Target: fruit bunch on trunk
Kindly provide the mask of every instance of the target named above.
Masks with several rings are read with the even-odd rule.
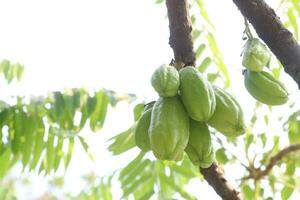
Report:
[[[212,85],[196,68],[189,66],[183,68],[177,71],[175,67],[167,65],[163,65],[156,69],[151,78],[151,84],[160,97],[154,104],[145,106],[145,109],[137,123],[135,130],[135,137],[136,145],[143,151],[152,151],[156,158],[161,160],[180,161],[186,152],[192,163],[203,168],[207,168],[211,166],[215,157],[209,127],[213,127],[219,132],[228,137],[237,137],[245,132],[245,124],[242,110],[238,102],[233,96],[222,89]]]

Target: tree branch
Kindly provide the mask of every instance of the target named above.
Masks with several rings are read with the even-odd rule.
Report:
[[[229,183],[224,177],[223,171],[222,171],[218,165],[214,162],[211,167],[207,168],[200,168],[200,171],[204,177],[207,182],[212,186],[219,196],[221,196],[223,200],[239,200],[241,199],[240,194],[236,189],[232,187]]]
[[[195,55],[193,49],[193,43],[191,35],[192,26],[189,15],[188,9],[188,5],[187,0],[166,0],[166,4],[168,12],[169,23],[170,35],[169,43],[174,52],[175,62],[193,66],[195,65]]]
[[[193,50],[193,43],[191,35],[192,27],[188,11],[188,5],[187,0],[166,0],[166,4],[168,12],[169,23],[170,33],[170,38],[169,43],[174,52],[175,62],[178,63],[183,63],[185,66],[190,65],[195,66],[195,54]],[[223,173],[219,166],[214,162],[211,167],[205,169],[200,167],[200,171],[203,175],[206,181],[213,187],[217,194],[225,200],[240,200],[239,192],[232,187],[224,177]]]
[[[285,148],[280,151],[275,155],[270,158],[269,162],[264,170],[260,170],[256,177],[252,177],[257,180],[260,179],[268,174],[277,163],[281,160],[288,154],[292,152],[294,152],[300,150],[300,143],[292,145],[291,145]]]
[[[267,45],[280,61],[283,66],[285,71],[295,80],[298,85],[298,88],[300,88],[300,46],[294,38],[292,34],[289,30],[285,28],[273,9],[266,4],[263,0],[233,0],[233,1],[242,13],[244,17],[246,17],[255,29],[258,35]]]

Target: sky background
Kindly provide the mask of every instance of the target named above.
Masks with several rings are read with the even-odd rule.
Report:
[[[65,88],[84,87],[95,89],[107,88],[122,93],[134,93],[139,97],[139,101],[150,101],[158,98],[150,84],[150,77],[155,68],[164,63],[169,63],[173,55],[168,43],[169,32],[165,5],[154,5],[154,0],[117,0],[113,1],[99,0],[2,0],[0,4],[1,11],[0,16],[0,59],[7,59],[13,62],[19,62],[25,65],[25,74],[21,83],[14,83],[7,88],[4,81],[0,81],[1,92],[0,97],[4,99],[11,95],[45,95],[48,91],[61,90]],[[91,133],[86,129],[84,134],[95,158],[95,162],[90,161],[80,147],[75,150],[70,167],[66,174],[66,186],[63,190],[70,191],[75,194],[82,189],[81,175],[89,171],[93,171],[100,176],[105,175],[124,165],[123,159],[131,160],[134,156],[135,152],[118,157],[112,157],[106,149],[109,144],[105,141],[115,134],[127,129],[133,120],[131,112],[132,106],[121,102],[116,108],[110,109],[103,130],[98,133]],[[212,22],[216,25],[215,35],[231,76],[231,83],[230,92],[234,93],[243,107],[245,113],[251,112],[254,102],[244,89],[240,55],[242,48],[243,19],[234,4],[229,0],[222,1],[209,0],[206,6]],[[18,194],[21,200],[33,199],[40,195],[48,189],[44,178],[32,174],[31,178],[34,184],[27,188],[19,187]],[[193,181],[189,186],[196,196],[205,193],[205,199],[219,199],[208,185]],[[297,87],[288,76],[282,75],[291,92],[291,98],[299,98],[294,92]],[[228,177],[232,181],[242,174],[237,173]],[[275,108],[275,113],[283,112],[286,107]],[[275,124],[274,129],[282,128]],[[32,188],[39,188],[33,192]],[[118,190],[115,194],[120,195]]]

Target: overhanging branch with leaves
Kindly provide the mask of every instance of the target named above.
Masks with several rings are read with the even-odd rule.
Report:
[[[293,35],[283,24],[273,9],[269,6],[262,0],[233,0],[233,1],[239,9],[245,18],[246,17],[253,26],[256,31],[258,35],[267,45],[280,61],[282,64],[284,69],[296,82],[300,89],[300,47]]]

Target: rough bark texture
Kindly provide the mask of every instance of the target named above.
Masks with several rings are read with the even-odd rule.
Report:
[[[187,0],[167,0],[166,3],[168,11],[169,24],[170,34],[170,38],[169,43],[172,48],[174,52],[175,62],[178,63],[183,63],[186,65],[190,65],[195,66],[195,55],[193,49],[193,44],[191,35],[192,27],[189,15],[188,8]]]
[[[239,192],[234,188],[230,185],[230,184],[224,177],[224,173],[216,163],[213,163],[211,167],[207,168],[200,168],[200,172],[201,172],[205,179],[214,189],[220,197],[222,197],[223,200],[240,200],[242,199]]]
[[[183,63],[185,66],[190,65],[194,66],[195,62],[195,54],[193,50],[193,43],[191,35],[192,28],[188,11],[188,5],[187,0],[166,0],[166,6],[167,4],[169,22],[170,34],[170,39],[169,43],[172,48],[174,52],[175,60],[176,63]],[[206,181],[213,187],[217,194],[225,200],[240,200],[239,192],[232,187],[224,177],[223,173],[219,166],[215,162],[211,167],[206,169],[200,169]]]
[[[271,50],[281,62],[283,66],[285,71],[295,80],[298,85],[298,88],[300,88],[300,46],[294,38],[291,32],[286,29],[272,8],[271,8],[262,0],[233,0],[233,1],[242,13],[244,17],[246,17],[253,26],[259,36],[268,46]]]

